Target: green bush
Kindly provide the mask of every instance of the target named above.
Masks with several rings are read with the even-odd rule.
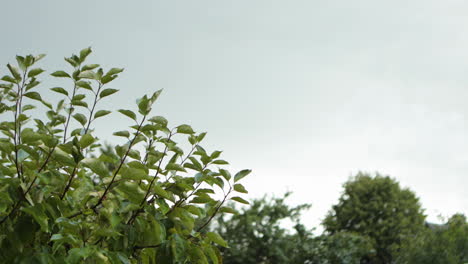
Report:
[[[248,203],[234,194],[247,192],[238,181],[249,174],[251,170],[242,170],[232,177],[228,170],[218,168],[229,163],[219,158],[221,151],[208,152],[199,145],[207,133],[196,133],[187,124],[171,127],[163,116],[150,116],[151,107],[162,91],[137,99],[137,111],[123,109],[117,110],[133,122],[128,130],[115,131],[114,135],[125,138],[126,143],[114,146],[115,155],[98,152],[102,142],[94,134],[93,123],[111,113],[108,109],[99,109],[99,103],[118,91],[107,87],[124,69],[115,68],[105,71],[97,64],[84,64],[92,49],[88,48],[64,60],[72,66],[71,72],[59,70],[50,74],[69,83],[68,88],[56,87],[50,89],[62,98],[53,104],[45,100],[38,76],[45,71],[35,65],[45,55],[16,57],[17,66],[7,65],[9,73],[1,78],[0,87],[0,130],[2,134],[0,141],[0,262],[7,263],[222,263],[217,245],[227,247],[226,242],[215,232],[206,232],[205,228],[215,215],[223,212],[232,213],[234,209],[224,204],[229,200]],[[44,106],[44,110],[32,110]],[[186,138],[188,143],[179,143]]]

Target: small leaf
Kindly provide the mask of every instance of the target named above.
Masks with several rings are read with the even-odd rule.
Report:
[[[19,69],[14,66],[10,64],[7,64],[7,66],[13,76],[17,81],[21,81],[22,80],[21,75],[19,71]]]
[[[34,68],[36,69],[31,69],[28,74],[28,77],[34,77],[42,73],[43,71],[44,73],[44,70],[39,68]]]
[[[117,131],[119,132],[114,132],[113,135],[118,136],[124,137],[128,138],[130,135],[131,134],[127,131]]]
[[[80,52],[80,61],[81,63],[85,61],[86,57],[92,52],[91,47],[87,47],[89,48],[82,49]]]
[[[248,193],[248,192],[242,184],[235,184],[234,186],[234,190],[241,193]]]
[[[136,114],[133,112],[129,110],[121,109],[120,109],[117,111],[128,117],[136,121]]]
[[[86,79],[98,79],[98,77],[96,73],[90,70],[88,70],[81,72],[78,76],[78,77]]]
[[[99,98],[103,98],[105,97],[113,94],[117,92],[118,91],[120,90],[114,89],[108,88],[110,89],[105,89],[101,92],[99,96],[101,97]]]
[[[193,129],[188,125],[184,124],[177,127],[177,133],[186,134],[192,134],[194,133]]]
[[[14,78],[10,76],[6,75],[4,76],[3,76],[1,80],[7,82],[14,83],[18,83],[18,81]]]
[[[86,65],[82,67],[82,71],[85,71],[94,69],[100,66],[98,65],[100,64],[89,64],[87,65]]]
[[[105,74],[109,76],[117,74],[122,72],[125,70],[122,68],[112,68]]]
[[[163,89],[161,89],[153,93],[152,97],[150,99],[153,104],[156,100],[157,100],[161,93],[162,93]]]
[[[215,160],[211,163],[213,164],[222,165],[228,165],[229,163],[227,161],[219,159],[220,160]]]
[[[77,86],[88,90],[92,90],[92,87],[89,82],[80,80],[81,81],[77,81],[76,84]]]
[[[206,236],[213,242],[223,247],[226,247],[227,249],[228,245],[227,243],[219,234],[212,232],[207,232]]]
[[[173,163],[169,163],[167,164],[165,169],[168,170],[173,170],[177,171],[186,172],[185,168],[184,168],[179,164]]]
[[[21,148],[18,152],[18,162],[23,162],[26,158],[30,156],[30,154],[22,149]]]
[[[27,67],[25,64],[25,58],[21,56],[16,56],[16,59],[19,66],[21,70],[25,71]]]
[[[149,121],[152,122],[159,124],[165,127],[166,127],[168,123],[167,119],[161,116],[157,116],[150,118]]]
[[[96,112],[94,116],[94,119],[107,115],[112,112],[110,111],[104,110],[100,110]]]
[[[55,88],[51,88],[51,90],[56,92],[59,93],[63,94],[67,96],[68,96],[68,93],[64,88],[60,87],[53,87]]]
[[[237,197],[232,197],[231,200],[237,201],[237,202],[245,204],[249,204],[249,202],[240,197],[236,196]]]
[[[224,178],[228,181],[231,179],[231,175],[229,171],[222,169],[219,170],[219,171]]]
[[[95,142],[95,138],[92,135],[88,134],[84,134],[80,139],[79,143],[81,148],[83,149],[89,146],[93,143]]]
[[[2,77],[1,80],[12,83],[18,83],[18,81],[12,77],[7,75],[6,75]]]
[[[74,105],[85,107],[88,107],[88,104],[87,103],[80,100],[73,100],[72,99],[71,104]]]
[[[30,92],[26,93],[23,95],[34,100],[42,101],[42,99],[39,93],[35,92]]]
[[[71,76],[67,73],[63,71],[57,71],[51,74],[51,75],[55,77],[62,77],[71,78]]]
[[[230,207],[221,207],[219,211],[223,213],[225,213],[238,214],[238,212],[234,209]]]
[[[86,96],[83,94],[79,94],[75,95],[72,99],[73,100],[79,100],[77,101],[84,99]]]
[[[250,171],[252,170],[242,170],[237,173],[236,174],[234,177],[234,182],[236,182],[243,178],[252,172]]]
[[[82,125],[84,126],[85,124],[86,126],[87,120],[86,116],[80,113],[76,113],[78,114],[74,114],[73,117],[75,119]]]
[[[40,60],[46,56],[46,54],[40,54],[34,57],[34,63]]]

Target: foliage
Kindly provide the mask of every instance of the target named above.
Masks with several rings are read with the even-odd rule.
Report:
[[[215,232],[206,232],[205,228],[217,213],[233,211],[225,203],[230,200],[245,203],[246,201],[233,193],[246,193],[245,189],[238,181],[251,171],[243,170],[233,176],[226,170],[218,167],[229,163],[219,158],[222,151],[207,152],[200,144],[207,133],[195,133],[188,124],[171,127],[164,117],[150,115],[152,105],[160,94],[161,90],[137,100],[137,111],[123,109],[117,110],[132,121],[130,129],[114,132],[115,136],[124,137],[125,143],[114,147],[115,155],[99,154],[100,141],[94,134],[93,123],[111,112],[99,107],[99,103],[118,91],[107,86],[124,70],[116,67],[105,72],[98,64],[84,64],[92,49],[88,48],[65,59],[72,67],[71,71],[55,71],[50,75],[67,82],[67,86],[50,88],[62,98],[55,105],[47,102],[38,77],[45,71],[35,65],[45,55],[16,57],[17,65],[7,64],[9,73],[0,79],[0,130],[2,134],[0,140],[0,262],[7,263],[222,263],[217,245],[227,247],[226,242]],[[44,106],[45,110],[31,110]],[[189,143],[182,143],[185,137]]]
[[[333,206],[323,223],[328,233],[333,234],[343,231],[354,232],[363,236],[371,239],[376,253],[375,256],[369,256],[373,263],[391,263],[394,255],[401,247],[403,241],[412,237],[423,227],[425,217],[420,206],[418,199],[410,189],[402,189],[397,181],[387,176],[383,176],[376,174],[373,178],[370,174],[360,173],[344,184],[344,192],[340,198],[338,204]]]
[[[449,219],[445,225],[428,225],[426,229],[418,234],[417,236],[403,245],[398,257],[398,263],[405,263],[418,264],[423,263],[446,264],[451,264],[468,263],[468,224],[464,215],[456,214]]]
[[[243,208],[240,213],[229,218],[220,215],[211,227],[221,234],[229,244],[230,248],[221,249],[225,264],[233,264],[241,263],[246,264],[264,263],[319,264],[352,264],[359,263],[362,257],[373,253],[372,245],[369,239],[353,233],[341,232],[331,235],[323,235],[316,238],[304,225],[300,223],[299,218],[302,211],[311,206],[306,204],[293,207],[288,206],[284,201],[291,193],[286,193],[282,198],[265,198],[252,200],[250,207]],[[285,226],[286,222],[295,223],[292,234]]]
[[[292,252],[299,249],[300,243],[299,237],[294,237],[288,234],[287,230],[281,226],[284,220],[290,220],[297,223],[301,211],[310,206],[305,204],[290,208],[284,201],[290,194],[289,192],[280,198],[265,198],[253,200],[250,207],[241,209],[241,212],[228,218],[222,215],[219,216],[213,224],[212,229],[216,230],[229,243],[230,248],[221,249],[225,264],[250,263],[304,263],[304,259],[296,259],[299,254],[292,254]]]
[[[361,264],[364,257],[371,256],[375,253],[371,239],[355,233],[345,232],[338,232],[330,235],[323,235],[315,239],[314,248],[312,248],[312,256],[310,263],[319,264]]]

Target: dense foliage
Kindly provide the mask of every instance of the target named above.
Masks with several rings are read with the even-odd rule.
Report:
[[[407,264],[439,263],[450,264],[468,263],[468,223],[466,217],[460,214],[456,214],[449,219],[444,225],[440,225],[428,224],[425,229],[412,239],[407,241],[402,247],[397,260],[398,263]]]
[[[214,223],[213,228],[224,237],[231,247],[222,251],[224,258],[224,263],[230,264],[253,263],[301,263],[301,261],[295,262],[291,262],[294,256],[290,253],[294,250],[299,249],[300,241],[290,236],[285,228],[281,227],[282,220],[297,221],[301,211],[309,206],[307,205],[301,205],[291,208],[284,201],[288,194],[283,197],[269,199],[266,197],[252,201],[251,206],[242,210],[242,212],[231,217],[219,216]]]
[[[344,191],[337,205],[334,205],[323,223],[328,233],[333,234],[344,231],[357,233],[370,239],[376,252],[375,256],[371,255],[366,258],[373,263],[392,263],[394,257],[401,248],[402,243],[407,239],[411,238],[419,232],[424,225],[425,218],[418,199],[411,190],[401,188],[398,182],[387,176],[382,176],[378,174],[373,177],[368,174],[360,173],[344,184]]]
[[[219,216],[213,224],[212,229],[221,234],[231,247],[222,249],[224,263],[231,264],[252,264],[256,263],[293,264],[346,264],[359,263],[361,258],[373,252],[372,245],[368,239],[359,235],[345,232],[340,232],[330,236],[326,235],[315,237],[310,230],[306,229],[299,219],[301,212],[311,206],[306,204],[291,207],[284,202],[289,195],[288,193],[279,198],[265,198],[252,200],[250,207],[241,209],[240,213],[231,217]],[[286,224],[294,224],[294,230],[289,231]]]
[[[206,227],[215,215],[223,212],[234,213],[234,209],[224,204],[229,200],[248,203],[234,193],[247,193],[239,181],[251,171],[243,170],[231,177],[229,171],[218,167],[229,164],[220,158],[221,151],[207,152],[200,144],[207,133],[195,133],[189,125],[170,126],[164,116],[150,116],[152,106],[162,91],[137,99],[137,111],[123,109],[117,110],[133,122],[128,130],[115,131],[114,136],[123,137],[126,142],[113,148],[115,155],[100,153],[101,140],[95,136],[93,123],[111,113],[108,109],[99,109],[99,103],[118,91],[107,87],[124,69],[115,68],[105,71],[97,64],[84,64],[92,49],[88,48],[65,59],[71,66],[71,71],[57,70],[50,75],[65,81],[66,86],[50,88],[61,97],[53,104],[47,101],[38,77],[44,70],[36,66],[43,56],[16,56],[17,66],[7,64],[8,73],[0,79],[0,130],[2,134],[0,140],[0,263],[222,263],[217,245],[228,246],[217,233],[206,231]]]

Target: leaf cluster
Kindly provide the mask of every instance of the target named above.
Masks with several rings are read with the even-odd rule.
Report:
[[[228,247],[222,236],[204,229],[218,213],[235,213],[234,209],[225,203],[231,200],[242,203],[249,203],[238,194],[248,193],[239,181],[251,172],[244,169],[231,177],[231,173],[223,167],[229,163],[220,158],[221,151],[208,152],[201,145],[206,133],[197,133],[187,124],[171,126],[163,116],[151,116],[152,106],[161,94],[160,90],[137,100],[137,111],[120,108],[119,113],[131,119],[131,127],[117,131],[113,135],[125,138],[125,143],[100,151],[101,141],[94,133],[93,122],[110,114],[111,110],[99,108],[100,102],[119,91],[108,87],[124,70],[120,68],[103,69],[99,64],[86,63],[92,51],[89,47],[65,59],[72,69],[54,71],[50,75],[66,82],[65,86],[49,88],[61,98],[53,104],[43,97],[39,76],[46,71],[35,65],[45,56],[16,56],[16,65],[8,64],[6,73],[0,81],[0,176],[0,261],[4,263],[222,263],[218,246]],[[45,107],[45,111],[31,111],[39,107]],[[37,113],[46,112],[43,117]]]

